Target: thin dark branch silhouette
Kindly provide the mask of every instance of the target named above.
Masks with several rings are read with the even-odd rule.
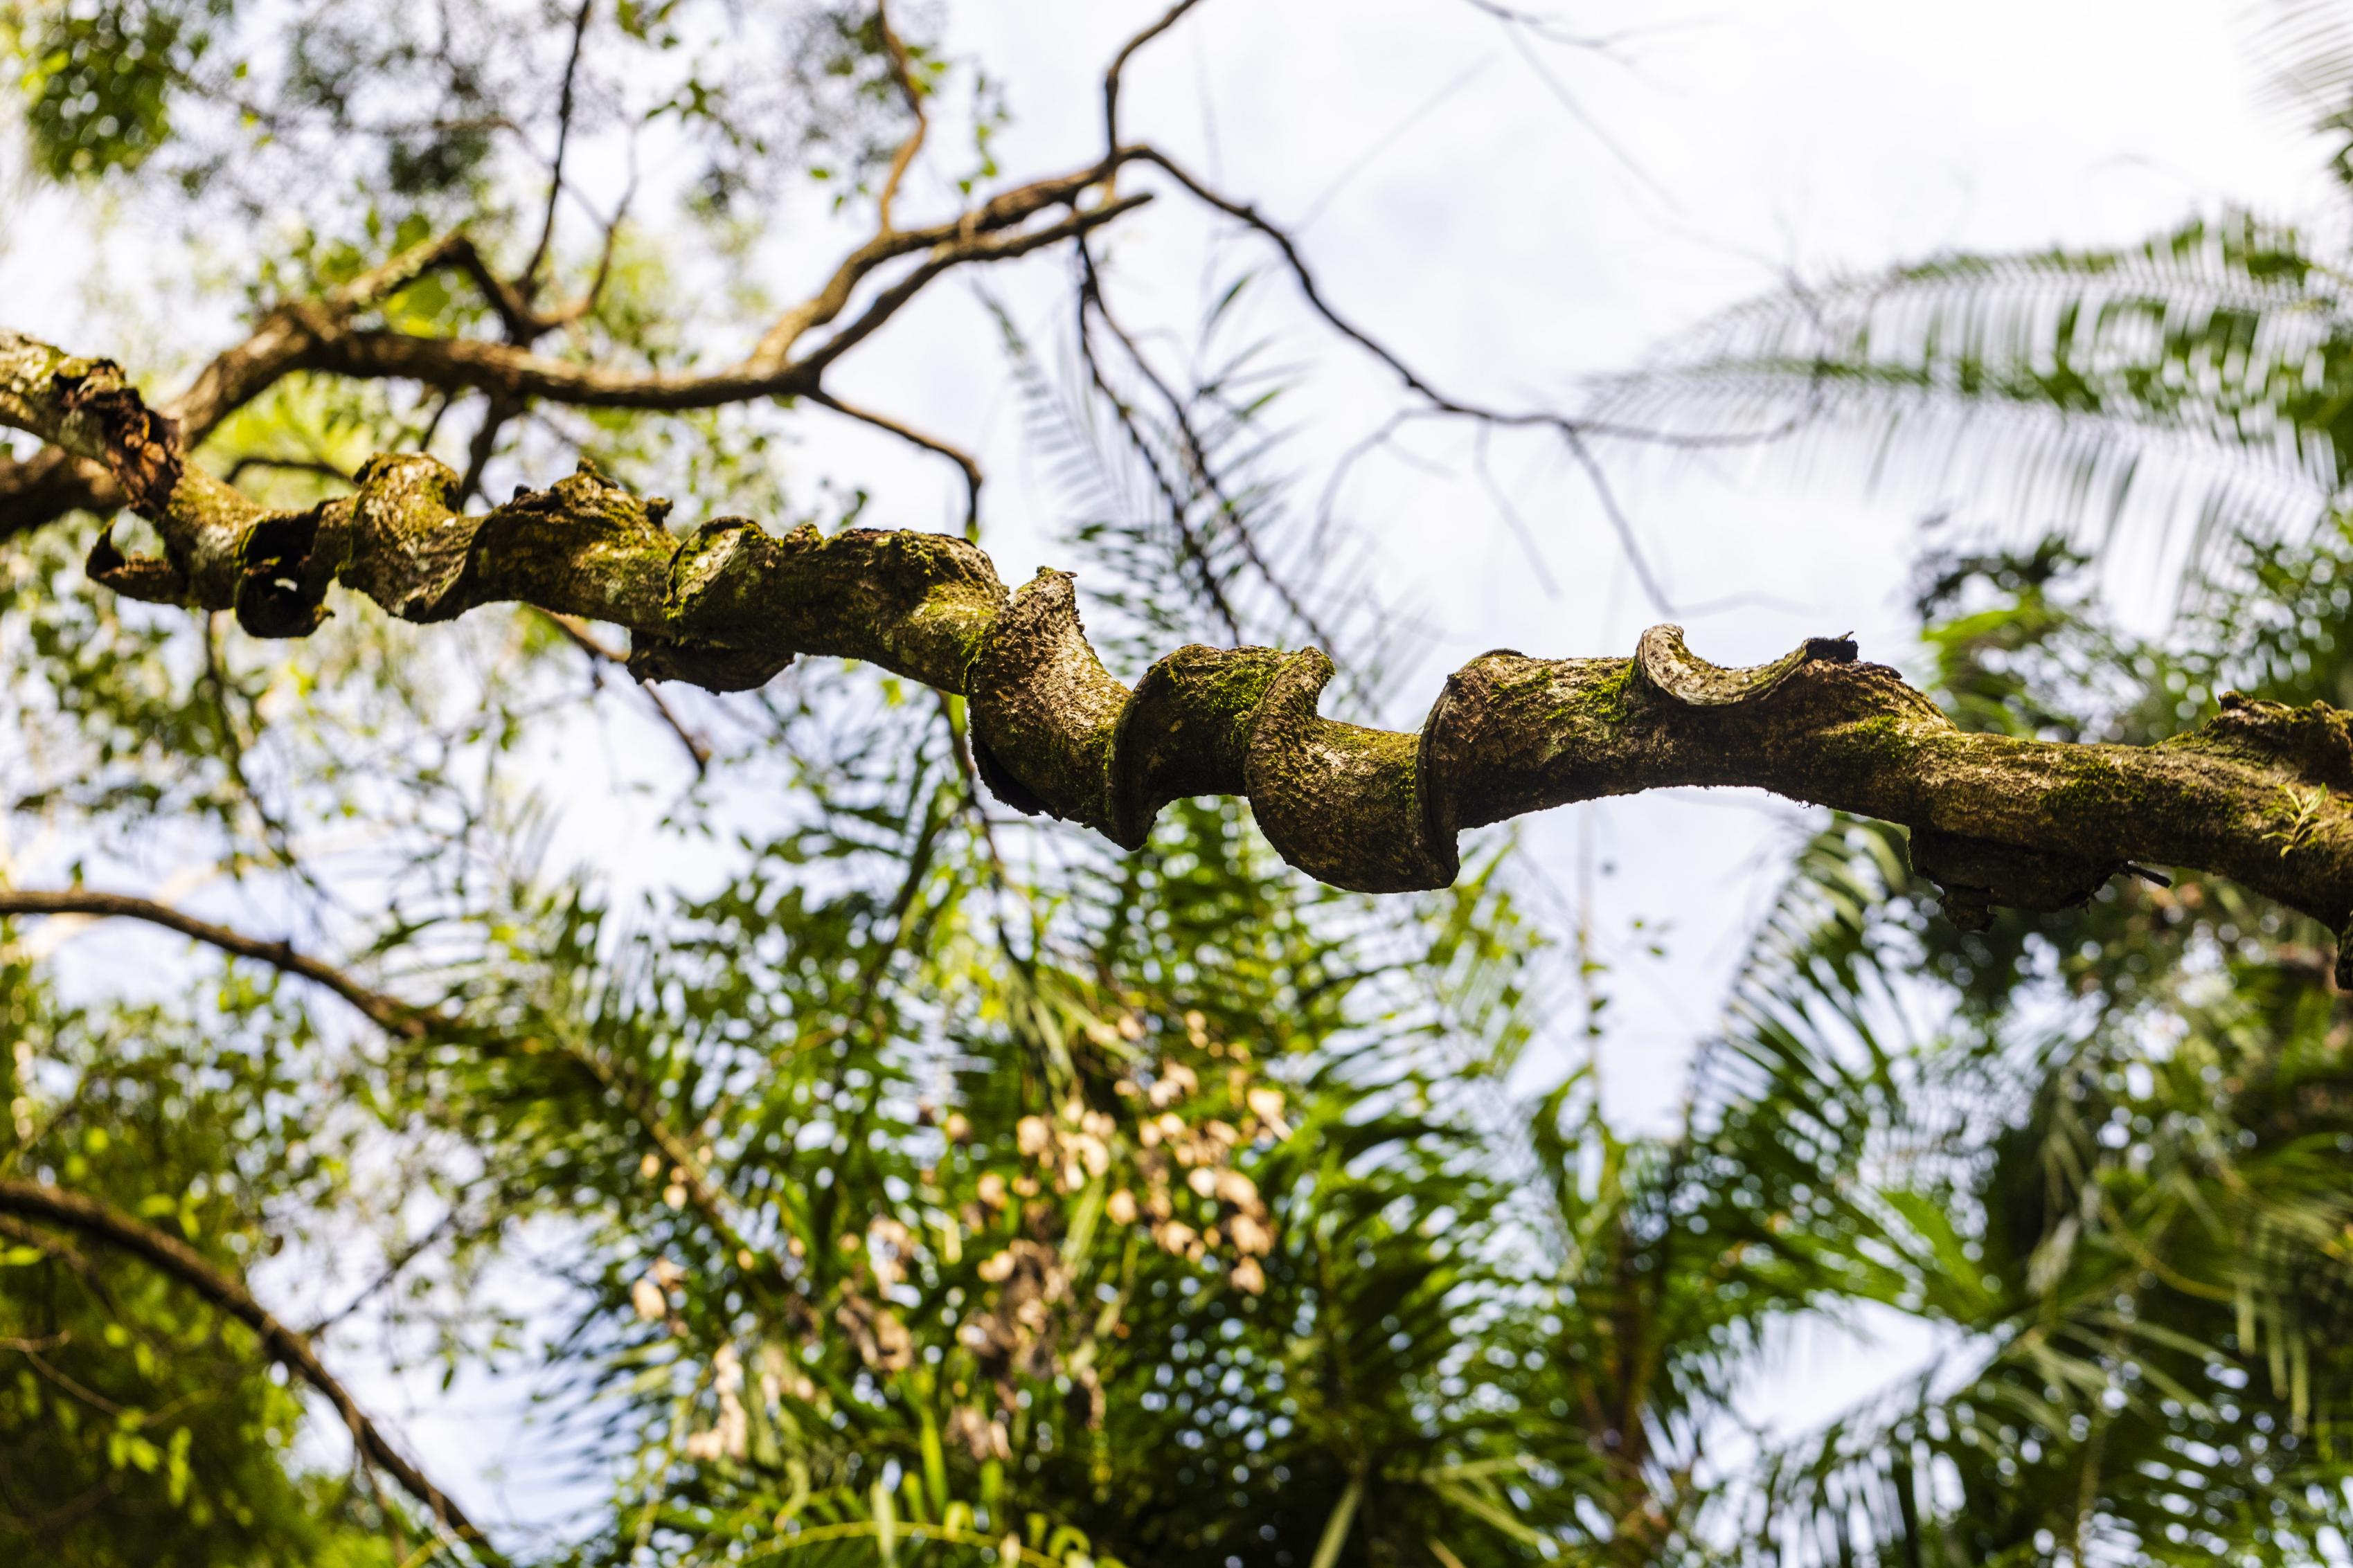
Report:
[[[99,1245],[131,1256],[175,1279],[210,1305],[244,1324],[259,1340],[265,1353],[319,1392],[335,1410],[367,1465],[387,1471],[450,1534],[486,1563],[502,1563],[507,1560],[454,1501],[389,1440],[319,1359],[309,1342],[261,1307],[242,1282],[181,1241],[90,1195],[38,1182],[0,1177],[0,1213],[73,1232]]]

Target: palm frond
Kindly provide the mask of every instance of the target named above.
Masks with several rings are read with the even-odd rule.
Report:
[[[1071,543],[1092,568],[1090,591],[1117,619],[1098,640],[1116,658],[1140,665],[1183,640],[1314,643],[1341,657],[1349,697],[1374,706],[1390,671],[1406,662],[1397,626],[1372,586],[1373,554],[1360,541],[1301,525],[1279,458],[1289,374],[1261,340],[1239,339],[1248,276],[1214,294],[1182,363],[1088,315],[1049,356],[1000,310],[997,318],[1030,440],[1060,491]]]
[[[1898,1092],[1843,1102],[1871,1113],[1857,1208],[1878,1227],[1858,1249],[1883,1272],[1857,1280],[1952,1337],[1939,1363],[1819,1430],[1768,1445],[1759,1471],[1715,1498],[1718,1530],[1771,1542],[1755,1554],[1781,1563],[2310,1561],[2348,1516],[2344,1495],[2328,1482],[2349,1396],[2342,1331],[2353,1298],[2342,1255],[2349,1068],[2335,1007],[2316,984],[2292,1006],[2263,992],[2185,983],[2152,1008],[2120,1008],[1970,1051],[1890,1053]],[[1841,889],[1901,890],[1905,878],[1891,846],[1843,826],[1815,840],[1760,939],[1741,994],[1778,1000],[1725,1039],[1758,1090],[1726,1102],[1731,1125],[1755,1103],[1790,1102],[1799,1131],[1820,1126],[1824,1058],[1855,1050],[1854,1020],[1904,950],[1900,920],[1840,931]],[[1838,1168],[1819,1142],[1804,1152],[1819,1170]],[[1810,1246],[1837,1235],[1810,1212]],[[1747,1129],[1738,1142],[1750,1163],[1763,1142]]]
[[[1790,288],[1729,310],[1668,348],[1654,363],[1600,389],[1609,417],[1679,434],[1796,436],[1801,449],[1832,437],[1867,447],[1874,481],[2000,506],[2037,534],[2057,525],[2101,536],[2131,514],[2150,513],[2212,537],[2220,525],[2273,530],[2315,518],[2353,469],[2353,311],[2344,278],[2313,259],[2301,235],[2242,216],[2189,226],[2126,251],[1945,257],[1878,275]]]
[[[2353,184],[2353,9],[2339,0],[2270,0],[2257,10],[2250,38],[2251,52],[2264,78],[2267,97],[2297,114],[2331,143],[2332,171],[2341,184]]]

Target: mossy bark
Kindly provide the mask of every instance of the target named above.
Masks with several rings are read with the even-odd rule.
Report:
[[[336,583],[409,621],[436,622],[501,600],[614,623],[632,632],[634,672],[725,690],[759,686],[804,653],[863,659],[969,700],[977,761],[991,789],[1018,809],[1078,821],[1134,849],[1168,800],[1208,793],[1247,796],[1268,838],[1289,861],[1328,884],[1376,893],[1444,886],[1455,876],[1460,830],[1573,801],[1670,786],[1750,786],[1908,826],[1916,861],[1965,921],[1998,903],[2048,910],[2080,901],[2128,865],[2170,865],[2221,873],[2343,931],[2353,917],[2353,736],[2344,713],[2225,698],[2215,719],[2153,748],[2073,745],[1963,732],[1889,668],[1861,662],[1851,641],[1815,638],[1770,665],[1727,670],[1692,655],[1677,627],[1652,627],[1630,658],[1535,659],[1509,650],[1482,655],[1450,679],[1418,734],[1389,733],[1323,719],[1316,706],[1333,667],[1319,650],[1180,648],[1154,665],[1133,691],[1105,671],[1085,638],[1071,576],[1050,569],[1009,594],[986,554],[965,540],[913,531],[767,532],[745,519],[717,519],[682,539],[665,526],[669,502],[640,498],[588,469],[477,515],[456,511],[457,476],[427,456],[377,458],[347,496],[299,513],[270,513],[184,461],[171,423],[146,411],[116,367],[0,332],[0,419],[106,467],[165,541],[164,560],[129,560],[102,538],[90,562],[93,579],[131,595],[232,612],[256,636],[302,636],[317,626]]]

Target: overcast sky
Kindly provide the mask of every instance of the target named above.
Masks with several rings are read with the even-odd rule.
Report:
[[[2120,244],[2236,200],[2274,216],[2319,217],[2327,208],[2319,145],[2260,104],[2239,5],[2126,0],[1988,0],[1965,7],[1831,0],[1586,4],[1569,19],[1611,49],[1526,48],[1465,0],[1212,0],[1133,68],[1125,106],[1129,132],[1169,146],[1302,236],[1333,300],[1451,393],[1496,404],[1574,405],[1581,378],[1631,363],[1652,342],[1787,276],[1868,269],[1941,250]],[[1371,465],[1342,496],[1342,514],[1373,547],[1385,595],[1428,628],[1426,656],[1388,717],[1414,724],[1447,668],[1497,646],[1544,655],[1624,654],[1660,611],[1641,593],[1586,481],[1541,439],[1498,440],[1493,467],[1525,537],[1461,464],[1468,437],[1434,433],[1416,449],[1452,474],[1398,461]],[[1580,840],[1595,863],[1590,921],[1609,951],[1633,953],[1632,920],[1673,922],[1667,960],[1633,959],[1609,982],[1620,1001],[1603,1058],[1612,1108],[1631,1122],[1652,1122],[1674,1104],[1683,1058],[1714,1017],[1740,942],[1801,814],[1756,796],[1686,792],[1561,811],[1522,828],[1532,894],[1558,925],[1580,908]],[[1869,495],[1820,463],[1810,487],[1769,460],[1698,468],[1620,453],[1616,471],[1641,543],[1676,605],[1731,605],[1683,616],[1697,651],[1727,663],[1773,657],[1806,636],[1855,631],[1868,658],[1907,663],[1910,629],[1897,594],[1932,495]],[[1063,503],[1022,445],[1001,353],[971,290],[944,287],[843,368],[837,390],[975,446],[992,472],[987,542],[1009,580],[1049,560]],[[1006,85],[1015,119],[997,153],[1011,177],[1082,163],[1099,137],[1095,80],[1112,48],[1159,4],[1006,0],[948,11],[948,48],[980,58]],[[1172,200],[1131,222],[1112,247],[1119,298],[1136,323],[1189,331],[1208,280],[1228,279],[1259,254]],[[1398,402],[1388,375],[1310,323],[1271,279],[1259,317],[1302,370],[1294,460],[1311,478]],[[0,244],[0,321],[55,335],[87,317],[88,237],[18,222]],[[885,444],[842,432],[808,460],[875,490],[882,525],[945,526],[957,504],[946,474]],[[484,1391],[407,1426],[427,1455],[515,1457],[511,1401]],[[990,280],[1048,338],[1063,272],[1050,260]],[[804,254],[778,247],[779,291],[834,241],[820,235]]]
[[[2263,107],[2241,6],[2108,0],[1938,7],[1841,0],[1719,5],[1602,4],[1559,13],[1609,50],[1533,47],[1462,0],[1230,5],[1211,0],[1134,68],[1125,100],[1129,132],[1171,145],[1279,220],[1309,222],[1304,245],[1332,299],[1452,395],[1499,405],[1574,406],[1581,378],[1630,364],[1662,339],[1792,274],[1815,279],[1947,250],[2122,245],[2235,201],[2273,216],[2326,217],[2325,151],[2289,117]],[[1586,479],[1541,436],[1495,441],[1492,466],[1538,558],[1466,467],[1470,433],[1433,431],[1412,445],[1453,472],[1376,462],[1343,492],[1342,514],[1377,545],[1386,595],[1435,634],[1420,676],[1400,683],[1389,721],[1415,724],[1446,669],[1497,646],[1544,655],[1622,654],[1662,612],[1640,592]],[[1856,631],[1868,658],[1907,663],[1911,628],[1899,592],[1934,494],[1867,494],[1836,447],[1806,475],[1768,457],[1699,465],[1620,449],[1611,463],[1645,552],[1700,652],[1727,663],[1775,657],[1806,636]],[[1593,816],[1594,931],[1631,955],[1630,921],[1673,921],[1668,962],[1631,961],[1611,983],[1620,1008],[1604,1056],[1613,1106],[1643,1121],[1672,1106],[1684,1055],[1715,1014],[1725,977],[1799,813],[1748,794],[1683,792],[1566,810],[1523,826],[1531,883],[1558,889],[1563,917],[1579,902],[1579,813]],[[1097,136],[1092,81],[1111,47],[1153,6],[1034,3],[956,7],[950,36],[1007,74],[1018,120],[1002,153],[1011,171],[1073,163]],[[1041,559],[1021,535],[1058,518],[1058,497],[1026,468],[997,377],[937,363],[940,342],[969,341],[948,331],[902,332],[852,381],[934,424],[987,440],[997,481],[989,537],[1010,576]],[[1294,311],[1264,317],[1310,374],[1296,421],[1301,471],[1311,475],[1398,403],[1388,376]],[[1114,247],[1124,299],[1182,331],[1208,274],[1222,277],[1264,254],[1236,238],[1205,259],[1203,215],[1163,203]],[[2135,612],[2153,602],[2145,575],[2118,584]]]
[[[1293,226],[1333,300],[1451,395],[1496,405],[1575,407],[1586,378],[1631,364],[1658,342],[1790,276],[1820,279],[1944,251],[2121,244],[2235,201],[2274,216],[2326,217],[2321,145],[2262,102],[2242,5],[2147,0],[1993,0],[1966,9],[1824,0],[1725,4],[1596,3],[1559,13],[1599,48],[1534,43],[1465,0],[1208,0],[1129,69],[1124,125]],[[1855,631],[1868,658],[1905,663],[1912,631],[1897,594],[1936,493],[1865,493],[1862,453],[1829,448],[1804,471],[1770,453],[1698,461],[1620,447],[1604,454],[1669,607],[1641,591],[1586,479],[1543,435],[1494,438],[1492,489],[1472,470],[1472,432],[1426,426],[1356,471],[1335,510],[1367,546],[1384,601],[1421,634],[1419,667],[1394,685],[1386,720],[1415,725],[1448,668],[1498,646],[1546,656],[1619,654],[1671,609],[1701,653],[1726,663],[1773,657],[1806,636]],[[1584,909],[1606,951],[1640,954],[1630,922],[1672,921],[1669,959],[1625,965],[1606,1060],[1612,1105],[1640,1121],[1666,1112],[1799,814],[1757,795],[1684,792],[1568,809],[1521,826],[1530,896],[1559,924]],[[1286,458],[1312,501],[1335,457],[1406,403],[1390,375],[1301,311],[1262,248],[1176,197],[1125,220],[1108,246],[1114,298],[1132,328],[1188,342],[1208,293],[1251,267],[1266,270],[1250,321],[1298,369]],[[986,538],[1009,581],[1050,559],[1071,510],[1026,442],[997,332],[971,287],[939,286],[835,373],[834,389],[973,447],[991,473]],[[987,65],[1014,115],[997,150],[1008,179],[1079,165],[1098,146],[1102,65],[1161,1],[1029,0],[942,8],[948,52]],[[140,366],[161,353],[107,322],[146,275],[185,273],[189,261],[49,196],[0,225],[0,317]],[[962,500],[944,465],[813,415],[794,459],[799,469],[874,490],[870,518],[888,525],[953,526]],[[988,274],[986,283],[1050,351],[1066,309],[1064,263],[1044,258]],[[790,223],[761,253],[775,292],[804,291],[839,252],[843,231]],[[946,211],[968,157],[942,136],[901,210]],[[581,803],[571,842],[588,857],[614,844],[609,799]],[[227,340],[236,328],[226,300],[207,328],[177,314],[152,330]],[[631,176],[617,153],[584,170],[589,188],[617,191]]]

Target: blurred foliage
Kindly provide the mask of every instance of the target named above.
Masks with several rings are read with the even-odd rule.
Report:
[[[2353,467],[2353,310],[2348,310],[2341,213],[2291,225],[2235,207],[2202,214],[2138,244],[2115,248],[1940,254],[1871,274],[1806,279],[1725,312],[1663,348],[1651,364],[1612,384],[1604,397],[1622,413],[1674,429],[1854,459],[1873,477],[1936,503],[2063,531],[2072,547],[2108,551],[2120,543],[2211,573],[2244,534],[2291,535],[2344,503]],[[2353,184],[2353,13],[2338,0],[2262,0],[2244,8],[2248,39],[2274,99],[2322,141],[2338,197]]]
[[[1890,830],[1855,823],[1816,841],[1795,884],[1822,923],[1799,945],[1810,1012],[1928,980],[1951,1005],[1931,1044],[1910,1054],[1903,1110],[1885,1123],[1906,1181],[1873,1195],[1900,1219],[1911,1279],[1891,1300],[1957,1335],[1918,1382],[1781,1455],[1766,1491],[1798,1506],[1780,1521],[1797,1555],[1965,1563],[2324,1562],[2348,1528],[2344,1427],[2353,1386],[2343,1349],[2353,1205],[2346,1162],[2353,1153],[2353,1026],[2327,979],[2328,933],[2219,882],[2117,883],[2063,922],[2003,916],[1986,933],[1959,932],[1928,913],[1932,891],[1911,880]],[[1989,730],[2048,731],[2056,713],[2085,738],[2146,741],[2169,733],[2226,688],[2292,701],[2337,688],[2340,577],[2353,562],[2353,533],[2335,528],[2307,545],[2250,544],[2222,585],[2202,590],[2178,636],[2151,646],[2100,625],[2063,548],[1938,561],[1926,575],[1933,603],[1968,607],[1928,631],[1959,716]]]
[[[288,11],[231,0],[16,0],[0,13],[1,37],[21,61],[26,127],[40,171],[60,181],[142,174],[151,195],[185,204],[216,197],[252,212],[283,213],[285,177],[301,170],[308,179],[302,218],[500,212],[500,157],[526,149],[537,159],[554,139],[576,28],[586,71],[571,119],[581,133],[667,120],[687,129],[699,163],[689,183],[714,212],[786,176],[859,184],[888,159],[903,110],[871,8],[772,1],[749,6],[697,0],[630,0],[613,7],[521,0],[414,7],[332,0]],[[918,69],[936,81],[944,64],[923,49]]]
[[[1775,1018],[1848,1067],[1890,1061],[1901,1099],[1853,1083],[1820,1103],[1831,1125],[1873,1127],[1866,1208],[1887,1228],[1862,1250],[1901,1282],[1864,1293],[1937,1326],[1937,1350],[1915,1382],[1775,1450],[1734,1512],[1785,1562],[2316,1563],[2343,1555],[2348,1526],[2345,1335],[2353,1026],[2327,977],[2332,934],[2218,880],[2117,881],[2070,917],[2001,915],[1982,933],[1943,923],[1889,828],[1842,822],[1808,846],[1763,948]],[[2343,646],[2353,594],[2344,482],[2352,451],[2339,246],[2242,213],[2223,213],[2121,250],[1943,256],[1875,275],[1799,285],[1724,315],[1610,389],[1611,401],[1677,428],[1791,440],[1822,457],[1862,452],[1872,478],[1932,494],[1941,507],[1915,584],[1935,693],[1964,727],[2029,737],[2152,743],[2203,721],[2225,689],[2295,703],[2353,701]],[[2280,98],[2326,138],[2342,184],[2353,17],[2333,2],[2279,0],[2252,9],[2257,46]],[[2098,573],[2123,548],[2179,573],[2179,614],[2161,636],[2125,632],[2105,615]],[[1948,521],[1968,508],[2010,520],[1991,529]]]
[[[2305,525],[2342,498],[2343,477],[2353,470],[2353,339],[2336,257],[2307,235],[2240,213],[2196,219],[2129,250],[1939,257],[1877,275],[1812,283],[1737,307],[1667,348],[1656,364],[1619,383],[1610,397],[1625,412],[1688,431],[1793,441],[1829,452],[1861,448],[1873,478],[1904,491],[2008,516],[2063,521],[2077,548],[2112,548],[2127,522],[2162,551],[2209,568],[2240,533]]]

